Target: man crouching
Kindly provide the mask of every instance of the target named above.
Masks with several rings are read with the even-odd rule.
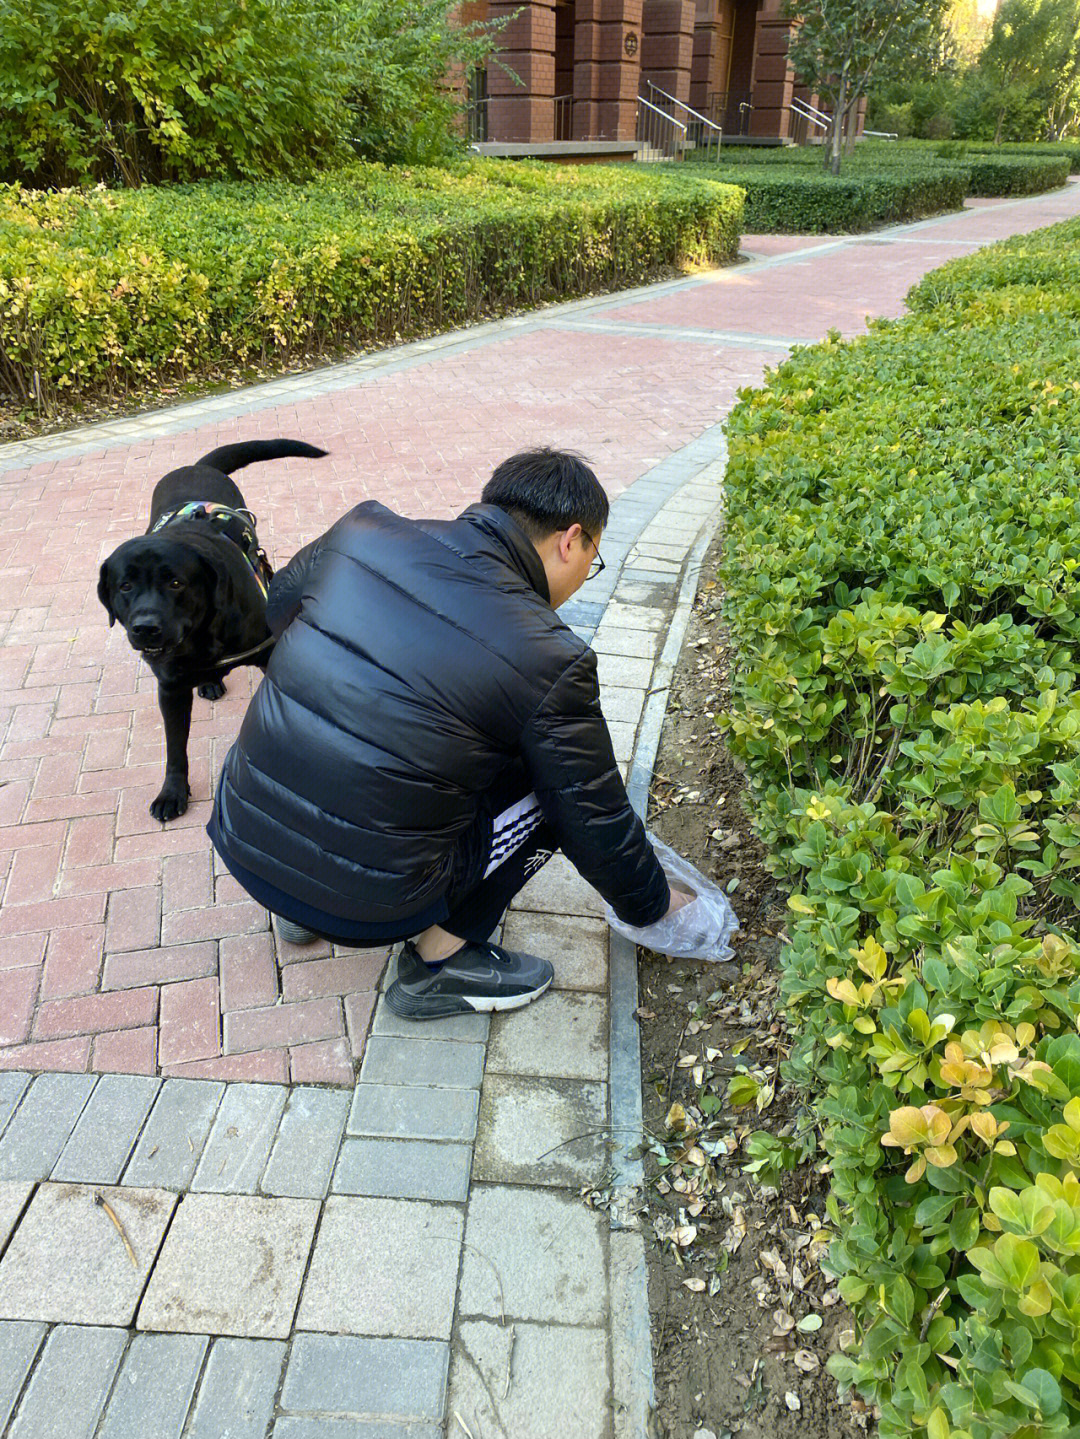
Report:
[[[548,960],[488,943],[509,901],[557,847],[630,925],[647,926],[686,900],[669,886],[627,797],[601,710],[595,654],[555,613],[602,564],[598,548],[610,506],[593,471],[575,455],[540,449],[513,456],[498,467],[476,503],[453,521],[409,520],[372,501],[360,504],[304,549],[272,581],[266,619],[278,642],[222,772],[208,833],[230,871],[251,896],[277,916],[280,937],[296,943],[320,937],[359,947],[405,939],[387,1002],[397,1014],[416,1020],[523,1006],[543,993],[554,976]]]

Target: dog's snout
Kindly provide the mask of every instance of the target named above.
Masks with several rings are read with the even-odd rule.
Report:
[[[146,645],[152,645],[161,639],[163,633],[161,625],[157,621],[143,620],[130,624],[129,631],[133,640]]]

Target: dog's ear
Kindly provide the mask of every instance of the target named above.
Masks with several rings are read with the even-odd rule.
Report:
[[[111,594],[109,582],[109,562],[105,561],[100,567],[97,591],[99,600],[107,610],[110,628],[116,623],[116,616],[111,601]]]
[[[207,624],[212,643],[227,649],[229,645],[230,635],[236,624],[237,616],[237,605],[234,586],[226,565],[215,563],[200,555],[202,568],[206,581]]]

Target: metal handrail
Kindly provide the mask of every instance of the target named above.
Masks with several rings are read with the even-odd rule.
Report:
[[[899,141],[899,136],[898,132],[881,132],[864,129],[861,133],[864,136],[875,138],[884,138],[888,140]]]
[[[805,102],[797,98],[793,98],[788,107],[798,116],[811,122],[823,129],[828,129],[831,123],[831,117]]]
[[[687,126],[640,94],[638,98],[637,139],[643,151],[658,150],[668,159],[675,159],[686,143]],[[663,125],[681,133],[681,141],[676,134],[665,140],[663,133]],[[643,129],[647,132],[643,135],[639,132]]]
[[[707,151],[715,144],[715,159],[719,162],[719,151],[722,140],[722,127],[683,101],[665,91],[650,80],[646,80],[646,84],[651,94],[655,96],[661,96],[665,100],[678,107],[700,125],[716,132],[715,142],[710,138],[708,142],[704,147]]]
[[[559,141],[572,139],[573,113],[573,92],[553,97],[554,119],[554,140]]]

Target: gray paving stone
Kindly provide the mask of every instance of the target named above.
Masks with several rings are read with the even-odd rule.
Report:
[[[346,1128],[350,1136],[468,1141],[475,1135],[479,1096],[475,1090],[445,1090],[369,1083],[357,1085]]]
[[[160,1335],[136,1334],[127,1350],[97,1439],[180,1439],[209,1339],[200,1335]]]
[[[330,1415],[375,1416],[406,1421],[439,1420],[443,1416],[449,1356],[449,1344],[430,1340],[373,1338],[344,1335],[301,1333],[294,1339],[279,1404],[283,1411],[302,1413],[318,1412]]]
[[[24,1097],[0,1141],[0,1179],[43,1179],[47,1177],[61,1152],[94,1086],[96,1075],[49,1073],[37,1077]]]
[[[645,689],[620,686],[603,686],[601,690],[601,708],[609,727],[616,723],[636,726],[641,716],[645,697]]]
[[[519,1439],[604,1439],[611,1433],[610,1383],[606,1332],[602,1329],[517,1324],[513,1326],[474,1321],[460,1325],[452,1366],[448,1412],[459,1415],[473,1435],[500,1434]]]
[[[321,1199],[326,1195],[340,1145],[350,1099],[347,1091],[300,1087],[291,1090],[260,1187],[265,1194]]]
[[[16,1107],[29,1085],[31,1078],[29,1074],[17,1071],[0,1071],[0,1134],[1,1136]]]
[[[636,735],[636,725],[616,722],[609,722],[608,729],[616,761],[621,765],[632,760],[634,751],[634,743]]]
[[[171,1192],[44,1183],[39,1186],[0,1263],[0,1318],[37,1319],[92,1325],[130,1323],[177,1199]],[[103,1207],[95,1201],[98,1194],[109,1204],[122,1226],[136,1258],[133,1264],[120,1234]]]
[[[186,1190],[190,1185],[225,1088],[220,1082],[171,1078],[164,1082],[123,1177],[123,1184]]]
[[[597,654],[598,678],[602,693],[606,690],[624,687],[644,690],[648,688],[654,667],[652,659],[610,654]]]
[[[507,915],[501,942],[510,950],[525,950],[550,958],[554,966],[553,990],[581,990],[607,992],[609,930],[605,921],[576,915],[542,914],[527,910],[510,910]]]
[[[592,649],[598,654],[620,655],[653,660],[659,651],[661,637],[657,632],[611,624],[605,620],[598,627],[590,643]]]
[[[452,1016],[438,1020],[424,1021],[422,1027],[424,1038],[470,1042],[484,1042],[488,1036],[490,1016],[486,1014],[474,1013]],[[396,1015],[380,997],[376,1010],[371,1031],[372,1035],[414,1038],[421,1027],[418,1023]]]
[[[332,1196],[325,1203],[321,1224],[297,1315],[297,1328],[311,1331],[340,1332],[398,1338],[449,1339],[453,1314],[463,1221],[460,1209],[391,1199]]]
[[[524,1077],[492,1074],[485,1079],[473,1163],[473,1182],[513,1183],[578,1188],[585,1184],[598,1182],[609,1165],[605,1142],[607,1121],[607,1086],[575,1079]]]
[[[467,1197],[472,1157],[471,1146],[421,1141],[373,1139],[347,1139],[342,1147],[331,1186],[336,1193],[410,1199],[463,1202]]]
[[[546,1190],[480,1185],[472,1190],[468,1208],[458,1313],[464,1317],[537,1321],[575,1325],[603,1325],[608,1307],[605,1244],[607,1218],[584,1207],[577,1195],[563,1195]]]
[[[0,1254],[2,1252],[34,1186],[33,1181],[0,1181]]]
[[[531,910],[547,914],[576,915],[603,917],[603,902],[600,896],[578,873],[562,854],[556,854],[517,894],[511,904],[511,910]]]
[[[254,1338],[286,1338],[289,1333],[319,1211],[318,1200],[201,1193],[184,1195],[138,1312],[137,1327],[142,1330],[206,1333]]]
[[[204,1152],[191,1185],[192,1191],[253,1194],[266,1164],[288,1093],[283,1085],[236,1083],[228,1086],[211,1128]]]
[[[608,1002],[605,996],[583,993],[562,992],[546,994],[526,1008],[494,1016],[487,1054],[488,1074],[508,1074],[606,1080],[608,1065]]]
[[[277,1341],[219,1338],[214,1341],[199,1390],[186,1439],[264,1439],[273,1410],[286,1348],[285,1344]]]
[[[273,1439],[445,1439],[442,1425],[412,1424],[378,1421],[362,1421],[334,1418],[285,1416],[278,1420],[273,1431]]]
[[[598,636],[601,629],[608,631],[622,631],[631,633],[648,632],[661,637],[666,630],[670,619],[669,607],[620,604],[617,600],[613,600],[606,609],[602,625],[598,627]],[[657,556],[664,559],[668,556]]]
[[[368,1039],[360,1074],[361,1082],[459,1089],[478,1088],[482,1081],[484,1069],[484,1045],[444,1041],[426,1037],[396,1037],[373,1035]]]
[[[109,1074],[100,1078],[52,1172],[52,1179],[82,1183],[116,1184],[119,1179],[161,1085],[161,1081],[146,1076]]]
[[[116,1328],[94,1328],[62,1325],[52,1331],[8,1432],[9,1439],[92,1439],[127,1340],[126,1330]]]
[[[0,1434],[4,1430],[46,1331],[46,1325],[39,1322],[9,1321],[0,1323]]]

